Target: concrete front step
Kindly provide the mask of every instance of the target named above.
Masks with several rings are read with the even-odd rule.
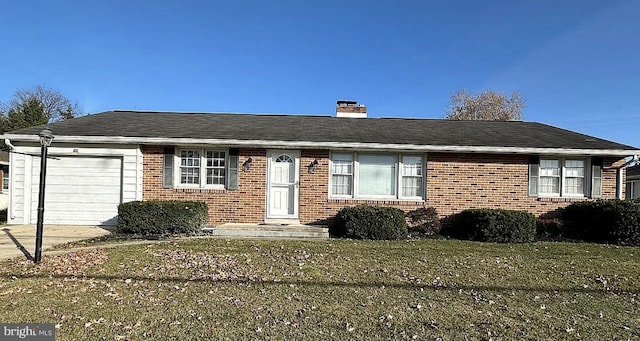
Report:
[[[269,238],[291,238],[314,239],[325,239],[329,238],[328,228],[324,226],[313,225],[304,225],[258,224],[226,223],[211,229],[207,229],[210,235],[215,236],[242,237]]]

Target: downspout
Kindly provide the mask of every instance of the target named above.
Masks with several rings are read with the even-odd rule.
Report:
[[[7,220],[15,218],[13,200],[12,201],[14,190],[13,184],[14,178],[12,170],[15,162],[11,162],[12,156],[12,151],[15,150],[15,147],[8,138],[4,138],[5,145],[9,147],[9,178],[10,176],[9,185],[9,205],[7,211]]]
[[[623,173],[624,167],[621,167],[617,169],[617,177],[616,175],[617,180],[616,193],[616,198],[619,199],[624,199],[625,193],[624,188]]]

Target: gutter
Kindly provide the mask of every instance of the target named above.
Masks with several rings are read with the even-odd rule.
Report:
[[[11,142],[11,140],[4,135],[2,136],[0,136],[1,137],[5,137],[4,141],[7,146],[9,147],[9,151],[14,150],[15,148],[15,147]]]
[[[56,143],[77,143],[98,144],[103,143],[136,145],[140,144],[153,145],[208,145],[213,144],[237,147],[289,148],[304,149],[363,150],[386,150],[390,151],[401,150],[407,150],[425,152],[481,153],[504,154],[528,154],[611,156],[627,156],[640,154],[640,149],[587,149],[553,148],[515,147],[467,146],[455,146],[404,144],[366,143],[358,142],[326,142],[255,140],[221,139],[181,138],[135,137],[111,136],[56,136]],[[0,136],[6,139],[10,138],[15,141],[28,142],[39,142],[38,135],[20,135],[7,134]]]

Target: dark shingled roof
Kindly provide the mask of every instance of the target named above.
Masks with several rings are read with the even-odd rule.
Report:
[[[373,118],[362,119],[325,116],[269,115],[216,113],[182,113],[160,112],[110,111],[50,124],[49,128],[57,136],[84,136],[186,138],[285,141],[402,144],[444,146],[474,146],[540,148],[637,150],[637,148],[534,122],[506,121],[461,121],[429,119]],[[37,134],[44,126],[38,126],[15,131],[8,134]]]

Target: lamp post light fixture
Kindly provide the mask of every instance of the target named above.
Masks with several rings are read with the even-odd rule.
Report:
[[[39,186],[39,192],[37,213],[36,236],[34,264],[40,264],[42,255],[43,222],[44,214],[45,188],[46,172],[48,148],[51,144],[54,138],[53,134],[50,130],[45,128],[38,135],[40,139],[41,149],[40,181]]]

